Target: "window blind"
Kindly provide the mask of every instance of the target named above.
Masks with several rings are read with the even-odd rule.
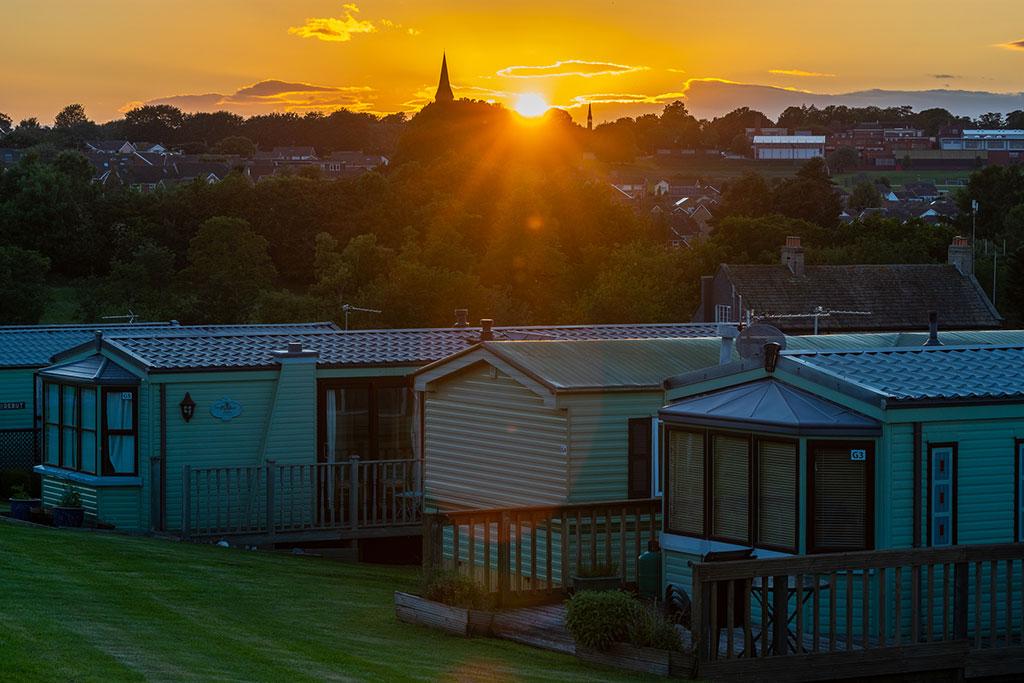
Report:
[[[712,480],[712,535],[718,538],[745,543],[749,541],[749,441],[745,438],[717,435],[713,439]]]
[[[814,453],[814,500],[813,504],[814,524],[814,547],[838,551],[867,549],[867,525],[869,517],[867,506],[869,480],[867,460],[854,460],[849,446],[816,446]]]
[[[668,529],[677,532],[698,535],[704,535],[704,445],[703,434],[679,430],[668,430],[669,486]]]
[[[758,543],[789,549],[796,549],[797,519],[797,449],[794,443],[760,441],[758,445]]]

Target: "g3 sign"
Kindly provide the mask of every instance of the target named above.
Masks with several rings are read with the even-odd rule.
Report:
[[[867,451],[864,449],[850,449],[850,461],[867,461]]]

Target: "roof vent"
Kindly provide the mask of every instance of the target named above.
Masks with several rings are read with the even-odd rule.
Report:
[[[769,342],[764,345],[764,369],[769,373],[774,373],[783,346],[777,342]]]
[[[922,346],[942,346],[942,344],[938,337],[938,331],[937,312],[933,310],[929,312],[929,338]]]
[[[480,337],[480,341],[493,341],[494,337],[493,330],[493,319],[481,319],[480,324],[481,330]]]
[[[301,342],[288,342],[287,347],[287,353],[292,354],[297,354],[302,352],[303,348]]]
[[[465,328],[469,326],[468,321],[468,314],[469,312],[467,308],[459,308],[454,311],[456,319],[453,327],[460,328]]]
[[[94,338],[95,348],[97,352],[101,349],[103,340],[103,332],[100,330],[96,330],[94,334]]]

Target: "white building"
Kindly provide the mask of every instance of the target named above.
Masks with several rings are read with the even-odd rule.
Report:
[[[754,158],[760,160],[803,160],[824,156],[826,137],[814,135],[758,135],[753,138],[752,145],[754,152]]]
[[[977,130],[963,130],[961,136],[947,136],[941,137],[939,143],[942,150],[966,150],[989,151],[1024,150],[1024,130],[1017,129],[1001,130],[975,129]]]

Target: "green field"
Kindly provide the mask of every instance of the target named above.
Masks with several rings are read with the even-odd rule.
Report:
[[[395,620],[391,593],[416,587],[415,569],[344,563],[318,558],[255,552],[82,531],[59,531],[0,522],[0,679],[22,681],[207,680],[284,681],[327,680],[628,680],[614,672],[583,667],[573,658],[498,640],[457,638]]]

